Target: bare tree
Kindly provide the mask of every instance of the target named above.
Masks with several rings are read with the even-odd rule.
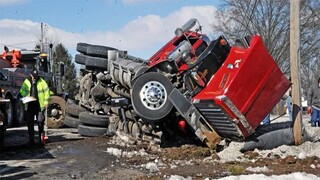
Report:
[[[213,31],[216,33],[222,33],[229,39],[233,40],[249,35],[259,34],[262,38],[266,47],[278,65],[285,74],[289,75],[290,71],[289,37],[290,33],[290,4],[288,0],[222,0],[222,4],[219,8],[216,16],[217,20],[217,24],[213,24]],[[300,50],[301,62],[301,76],[303,89],[309,87],[313,75],[319,70],[320,44],[320,0],[302,0],[300,5],[301,9],[300,14],[301,19],[300,22],[300,42],[301,46]]]

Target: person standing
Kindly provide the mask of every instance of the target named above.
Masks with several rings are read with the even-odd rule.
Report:
[[[285,100],[286,101],[284,107],[286,108],[286,112],[285,113],[287,112],[289,116],[289,120],[292,121],[293,121],[292,114],[292,109],[293,111],[292,106],[292,88],[290,85],[290,87],[282,98],[282,100]],[[289,81],[291,82],[291,77],[289,77]]]
[[[320,78],[319,76],[317,83],[314,84],[309,88],[307,100],[308,108],[308,113],[311,114],[311,126],[314,127],[318,125],[320,128]]]
[[[25,79],[20,90],[20,94],[24,97],[31,96],[36,99],[26,104],[25,103],[26,113],[26,117],[28,129],[29,139],[29,144],[35,144],[34,137],[34,120],[36,116],[38,126],[39,140],[40,143],[42,143],[41,138],[41,136],[44,131],[44,111],[48,104],[48,103],[50,96],[50,91],[48,86],[45,80],[39,76],[38,71],[36,71],[36,70],[31,73],[29,78]]]
[[[288,91],[288,96],[286,98],[286,105],[285,105],[288,111],[289,119],[291,121],[293,121],[292,114],[292,99],[291,86],[290,89]]]

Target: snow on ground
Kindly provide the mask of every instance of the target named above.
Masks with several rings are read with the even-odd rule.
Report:
[[[240,152],[240,150],[242,147],[244,143],[242,142],[231,142],[227,148],[226,148],[222,151],[217,153],[217,154],[222,162],[235,161],[245,161],[243,153]]]
[[[319,180],[319,177],[316,176],[312,174],[308,174],[300,172],[296,172],[294,173],[283,175],[275,175],[267,176],[263,174],[256,174],[246,175],[234,176],[230,176],[218,179],[219,180]],[[181,176],[177,175],[173,175],[165,179],[170,180],[192,180],[192,178],[191,177],[187,177],[185,178]],[[210,178],[206,178],[203,180],[210,180]]]
[[[315,156],[320,157],[320,142],[304,142],[304,143],[298,146],[288,146],[284,145],[277,148],[275,148],[271,150],[256,150],[256,152],[257,152],[264,157],[267,157],[269,154],[276,155],[274,154],[279,155],[283,158],[290,155],[298,157],[299,159],[303,159],[306,157],[310,157]]]
[[[298,146],[293,145],[291,146],[284,145],[270,150],[255,150],[261,157],[274,156],[279,156],[283,158],[291,155],[297,157],[295,158],[303,159],[307,157],[316,156],[320,158],[320,127],[311,127],[309,122],[310,116],[303,116],[302,124],[303,124],[304,139],[305,139],[304,143]],[[221,180],[253,180],[257,179],[268,180],[315,180],[320,178],[312,174],[307,174],[303,172],[296,172],[291,174],[267,176],[261,173],[270,171],[267,167],[249,167],[246,169],[254,174],[249,175],[231,176],[221,178]],[[221,160],[213,160],[216,161],[224,162],[233,161],[251,161],[243,155],[240,151],[244,144],[243,142],[232,142],[222,151],[217,153],[220,159]],[[151,156],[143,150],[130,152],[125,151],[115,148],[108,148],[106,152],[114,155],[120,157],[145,156]],[[128,143],[131,139],[122,138],[123,134],[117,134],[110,143],[117,144],[121,146],[130,146],[136,143]],[[151,172],[159,172],[158,163],[150,162],[150,163],[142,165]],[[173,180],[188,180],[193,178],[188,177],[184,177],[177,175],[172,175],[168,177],[164,177],[164,179]],[[289,121],[289,116],[284,116],[272,121],[275,122]],[[158,149],[160,152],[160,147],[153,145],[153,148]],[[128,142],[126,144],[122,141]],[[206,178],[208,180],[212,178]],[[271,116],[271,121],[273,118]]]
[[[290,155],[294,156],[300,159],[303,159],[307,157],[315,156],[320,157],[320,127],[311,127],[309,122],[310,116],[303,116],[302,124],[303,124],[304,139],[306,139],[302,145],[296,146],[295,145],[291,146],[284,145],[270,150],[255,150],[255,152],[258,152],[262,157],[266,157],[271,154],[274,155],[279,155],[283,158]],[[242,175],[238,176],[231,176],[222,178],[219,180],[257,180],[255,179],[264,180],[319,180],[320,178],[312,174],[308,174],[300,172],[296,172],[291,174],[283,175],[275,176],[277,175],[268,176],[261,174]],[[218,153],[219,157],[220,157],[221,161],[241,161],[245,160],[244,155],[240,151],[240,150],[244,143],[231,142],[229,147]],[[273,122],[281,122],[286,121],[290,118],[288,116],[284,116],[277,119]],[[258,172],[262,171],[257,170]],[[271,120],[273,119],[271,116]],[[172,180],[176,178],[170,179]]]
[[[297,172],[293,173],[284,175],[274,175],[268,176],[261,174],[242,175],[238,176],[230,176],[218,179],[221,180],[255,180],[259,179],[260,180],[319,180],[319,177],[316,176],[312,174],[308,174],[299,172]]]
[[[269,150],[255,150],[255,152],[258,152],[262,157],[266,157],[268,155],[278,155],[283,158],[290,155],[295,156],[298,158],[303,159],[306,157],[316,156],[320,158],[320,127],[311,127],[309,121],[310,117],[306,115],[307,116],[303,116],[302,124],[303,124],[304,139],[306,139],[302,145],[296,146],[295,145],[289,146],[285,145]],[[240,150],[244,143],[242,142],[231,142],[227,148],[217,154],[222,162],[233,161],[245,161],[247,160],[244,156],[240,151]],[[290,120],[288,116],[284,116],[277,119],[272,122],[281,122]],[[273,118],[271,116],[271,121]]]

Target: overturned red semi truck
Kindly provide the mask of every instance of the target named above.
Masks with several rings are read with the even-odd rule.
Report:
[[[125,129],[131,133],[139,131],[141,135],[141,125],[150,124],[154,129],[162,131],[162,136],[167,137],[181,136],[190,137],[195,136],[211,148],[215,148],[221,139],[225,138],[238,141],[242,141],[253,133],[259,124],[279,101],[290,86],[290,82],[283,74],[264,46],[260,36],[253,36],[241,39],[241,46],[231,46],[223,35],[214,40],[210,40],[206,35],[201,32],[201,27],[197,19],[192,19],[175,31],[175,37],[164,46],[148,60],[142,60],[129,55],[115,48],[105,47],[108,53],[88,53],[88,49],[96,48],[101,49],[102,47],[78,42],[77,48],[82,58],[77,60],[76,55],[76,62],[86,65],[83,84],[80,83],[79,104],[93,112],[104,111],[95,107],[105,107],[103,103],[118,108],[106,108],[105,114],[118,116],[120,120],[118,128]],[[92,60],[102,62],[102,58],[107,62],[105,68],[90,66]],[[88,82],[93,83],[88,90]],[[106,75],[104,80],[98,80],[103,78],[102,74]],[[93,76],[100,73],[99,78]]]

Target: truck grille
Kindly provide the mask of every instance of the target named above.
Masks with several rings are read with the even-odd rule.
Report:
[[[221,108],[221,107],[215,104],[214,101],[210,100],[202,100],[198,103],[194,103],[194,104],[198,109],[200,112],[211,125],[215,130],[221,137],[227,138],[238,141],[243,139],[241,131],[238,128],[236,124],[232,122],[232,120],[229,115],[224,112]]]

